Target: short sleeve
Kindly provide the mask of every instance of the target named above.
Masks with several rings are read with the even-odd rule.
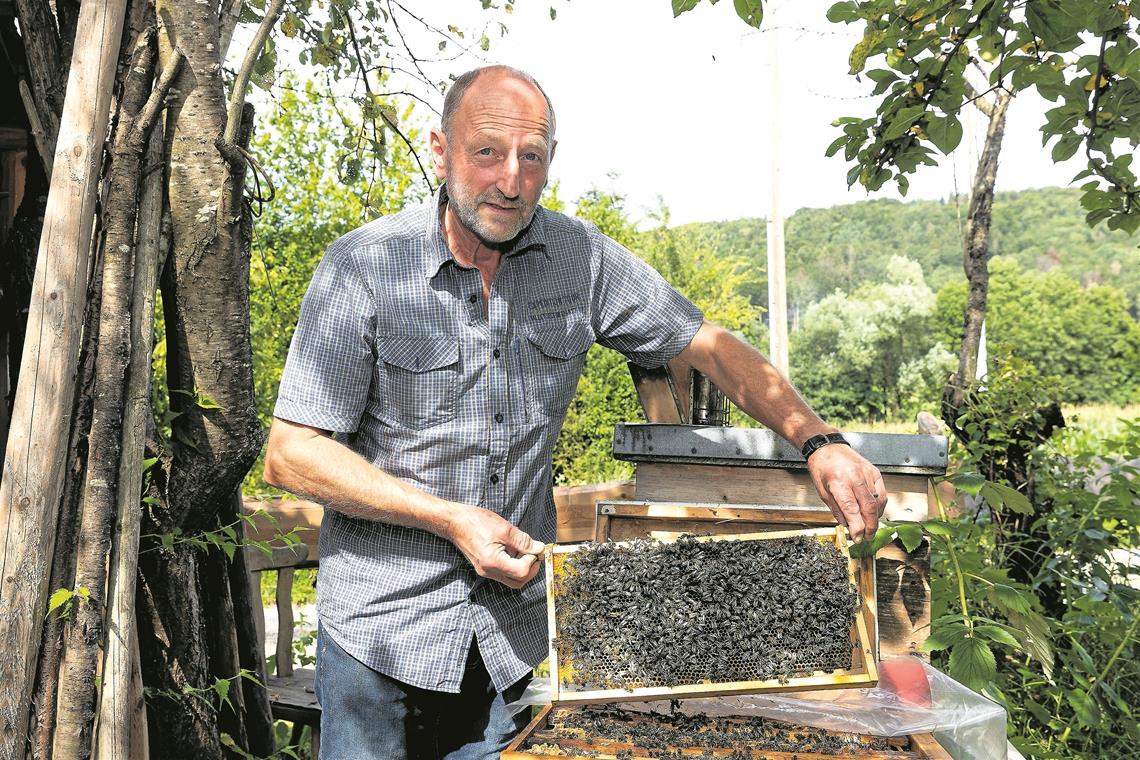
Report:
[[[274,409],[275,417],[333,432],[350,433],[356,431],[368,398],[375,359],[373,336],[376,316],[374,298],[359,270],[352,251],[333,245],[319,263],[302,303],[298,323],[292,338]]]
[[[597,267],[593,292],[593,326],[599,343],[620,352],[636,364],[648,368],[662,366],[686,348],[704,321],[701,310],[669,284],[658,272],[626,248],[590,226],[589,232]]]

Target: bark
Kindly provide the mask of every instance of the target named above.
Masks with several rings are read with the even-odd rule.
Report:
[[[198,587],[198,568],[199,550],[185,545],[177,545],[169,551],[144,542],[140,547],[140,577],[137,589],[140,655],[145,685],[150,691],[147,700],[147,718],[150,752],[153,757],[174,760],[200,760],[223,757],[211,693],[195,695],[194,690],[206,689],[209,685],[207,655],[204,646],[203,614]]]
[[[964,390],[975,379],[981,330],[986,314],[989,272],[988,267],[990,231],[995,183],[1007,111],[1012,95],[1005,91],[999,91],[989,114],[990,118],[982,154],[977,167],[965,228],[963,247],[963,263],[968,282],[968,292],[958,369],[945,390],[943,400],[943,419],[952,427],[962,408]]]
[[[234,678],[239,672],[240,668],[234,610],[229,580],[229,562],[224,552],[216,548],[203,555],[201,562],[202,597],[212,602],[204,607],[205,628],[210,674],[213,679],[233,679],[228,693],[229,705],[219,704],[218,720],[219,730],[229,735],[241,747],[248,750],[249,744],[244,721],[245,701],[240,678]],[[230,510],[223,510],[219,515],[220,521],[230,522]]]
[[[236,489],[261,449],[262,435],[254,401],[249,330],[248,247],[240,226],[245,169],[225,162],[217,145],[226,125],[226,109],[218,50],[218,11],[214,4],[158,0],[158,10],[172,42],[187,58],[176,83],[167,125],[171,146],[169,188],[173,245],[163,285],[169,363],[167,370],[172,409],[181,413],[174,421],[165,524],[189,531],[213,528],[218,507]]]
[[[67,78],[66,62],[70,60],[70,43],[65,52],[48,0],[14,0],[27,58],[31,90],[34,95],[36,114],[43,127],[47,152],[39,157],[49,174],[60,123]],[[75,27],[72,20],[70,34],[73,39]]]
[[[229,582],[234,612],[234,618],[240,667],[253,673],[261,685],[266,683],[264,640],[259,634],[254,618],[254,605],[260,606],[261,600],[252,596],[244,551],[239,547],[229,565]],[[269,757],[275,750],[274,723],[269,702],[267,689],[244,679],[241,684],[245,705],[246,728],[249,739],[249,752],[262,757]],[[241,493],[235,491],[233,511],[235,515],[241,510]],[[240,522],[236,525],[239,544],[244,542],[244,525]]]
[[[84,760],[91,752],[96,694],[95,683],[98,655],[104,636],[103,619],[112,523],[114,519],[120,462],[125,381],[130,355],[130,315],[134,278],[134,242],[142,156],[149,127],[143,120],[154,66],[154,29],[147,29],[136,44],[121,97],[120,114],[113,143],[105,231],[103,292],[99,328],[99,346],[95,370],[95,399],[76,564],[75,587],[89,589],[89,601],[75,604],[73,618],[67,626],[53,755],[56,760]]]
[[[161,230],[164,199],[164,174],[159,170],[163,160],[161,132],[155,127],[148,140],[139,205],[134,294],[131,307],[131,351],[123,429],[123,453],[119,470],[118,515],[112,560],[112,574],[108,592],[109,634],[105,651],[95,756],[100,760],[125,760],[146,746],[145,709],[143,705],[137,641],[137,620],[134,608],[138,562],[144,446],[147,421],[152,419],[150,400],[155,298],[162,244]],[[163,81],[168,80],[170,71],[163,72]]]

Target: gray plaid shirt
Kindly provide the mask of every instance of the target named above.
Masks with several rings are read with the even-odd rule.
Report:
[[[340,434],[338,439],[386,472],[436,496],[493,510],[542,542],[554,541],[556,525],[551,476],[551,452],[591,344],[597,341],[646,367],[660,366],[685,348],[701,324],[703,314],[642,261],[588,223],[540,208],[498,268],[484,318],[480,273],[455,262],[440,231],[439,214],[447,192],[442,188],[435,198],[398,214],[376,220],[334,241],[319,265],[305,297],[284,370],[274,416]],[[457,693],[473,634],[495,686],[502,691],[531,670],[548,652],[543,575],[519,590],[481,578],[453,544],[426,531],[353,518],[327,508],[321,529],[318,613],[323,629],[354,657],[382,673],[417,687]]]

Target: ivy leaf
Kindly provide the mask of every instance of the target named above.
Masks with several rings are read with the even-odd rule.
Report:
[[[949,661],[949,670],[952,677],[974,690],[980,692],[996,677],[996,660],[988,644],[977,638],[967,638],[952,646]]]
[[[761,0],[734,0],[734,6],[737,14],[745,23],[754,28],[759,28],[763,18],[763,9]]]

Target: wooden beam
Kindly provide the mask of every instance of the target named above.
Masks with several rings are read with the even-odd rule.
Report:
[[[109,120],[110,104],[127,0],[82,3],[56,151],[29,312],[27,332],[0,490],[0,758],[23,756],[40,633],[47,607],[49,573],[55,537],[73,397],[96,198],[101,178],[100,168]]]

